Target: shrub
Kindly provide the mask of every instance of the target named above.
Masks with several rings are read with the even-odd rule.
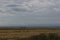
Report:
[[[47,40],[47,36],[43,33],[42,34],[34,36],[31,37],[30,40]]]
[[[0,40],[9,40],[6,38],[0,38]]]
[[[60,36],[56,33],[50,33],[46,35],[47,34],[41,33],[43,34],[33,36],[28,39],[29,40],[60,40]]]
[[[56,33],[49,33],[48,35],[48,39],[51,40],[59,40],[59,35]]]

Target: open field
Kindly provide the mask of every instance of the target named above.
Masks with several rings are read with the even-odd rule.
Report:
[[[1,29],[0,32],[0,37],[4,37],[2,38],[6,37],[10,38],[17,37],[23,38],[32,36],[33,35],[39,35],[41,33],[46,33],[44,34],[51,33],[56,33],[60,34],[60,29],[45,29],[41,28],[43,29],[39,28],[35,28],[31,29],[32,28],[28,29]]]
[[[60,36],[60,29],[53,29],[41,28],[27,28],[29,29],[25,28],[20,28],[16,29],[12,28],[13,29],[9,28],[11,29],[7,28],[9,29],[5,28],[0,28],[0,38],[19,38],[17,37],[22,38],[28,38],[32,36],[38,35],[42,33],[46,34],[47,35],[49,33],[58,33]]]

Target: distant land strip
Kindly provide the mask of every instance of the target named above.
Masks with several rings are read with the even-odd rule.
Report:
[[[40,27],[34,26],[36,27],[32,26],[31,27],[29,26],[30,27],[20,26],[0,26],[0,30],[24,30],[22,29],[27,30],[28,30],[32,29],[30,30],[35,29],[46,29],[50,30],[48,29],[52,30],[56,30],[60,29],[60,27],[58,25],[57,27],[55,26],[56,27],[50,26],[52,27],[47,27],[43,26],[45,27],[39,26]]]

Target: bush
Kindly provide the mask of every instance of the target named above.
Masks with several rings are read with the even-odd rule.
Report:
[[[53,40],[59,40],[59,35],[56,33],[49,33],[48,35],[48,39]]]
[[[56,33],[50,33],[46,35],[47,34],[42,33],[42,34],[30,37],[28,40],[60,40],[60,36]]]
[[[43,33],[42,34],[34,36],[31,37],[30,40],[47,40],[47,36]]]
[[[9,40],[6,38],[0,38],[0,40]]]

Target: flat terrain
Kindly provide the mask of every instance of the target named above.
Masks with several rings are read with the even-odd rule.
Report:
[[[56,33],[60,34],[60,29],[54,29],[42,28],[0,28],[0,38],[14,38],[18,37],[23,38],[27,38],[32,36],[41,34],[42,33],[46,34],[51,33]]]

